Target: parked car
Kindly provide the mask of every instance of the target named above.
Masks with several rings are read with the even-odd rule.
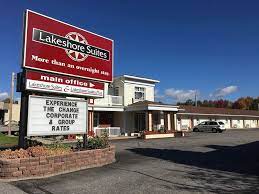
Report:
[[[216,133],[218,132],[220,133],[226,130],[225,125],[223,122],[219,121],[205,121],[193,127],[193,131],[195,132],[202,131],[211,131]]]

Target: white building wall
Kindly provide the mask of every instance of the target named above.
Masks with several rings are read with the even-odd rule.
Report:
[[[253,119],[248,118],[244,120],[243,117],[239,117],[233,116],[233,117],[228,115],[224,117],[225,116],[218,116],[208,115],[210,116],[202,115],[193,115],[177,114],[177,127],[178,129],[182,129],[191,128],[191,120],[193,117],[193,126],[197,125],[202,122],[211,120],[214,121],[220,121],[224,123],[226,128],[226,129],[235,128],[258,128],[259,126],[259,120]],[[231,119],[232,121],[232,127],[231,124]]]
[[[190,123],[191,123],[191,119],[182,119],[181,122],[181,129],[187,130],[191,128]]]
[[[251,128],[251,120],[246,120],[248,119],[244,120],[244,128]]]
[[[104,98],[96,98],[94,101],[94,105],[99,106],[111,106],[111,104],[110,100],[108,96],[108,90],[109,86],[108,88],[109,84],[108,83],[104,83]]]
[[[13,104],[12,107],[12,121],[14,121],[19,122],[20,120],[20,104]],[[7,111],[4,115],[4,122],[7,122],[8,124],[9,120],[9,104],[6,104],[6,107],[8,107],[8,113]]]
[[[224,118],[217,118],[219,119],[215,119],[217,120],[215,121],[222,122],[225,124],[225,128],[227,129],[231,128],[230,125],[230,121],[227,117],[226,119]]]
[[[251,128],[256,128],[257,126],[257,121],[255,120],[251,120]]]
[[[138,102],[135,99],[135,87],[141,87],[145,88],[145,99],[143,100],[154,101],[154,86],[150,86],[145,84],[129,83],[126,82],[124,85],[124,106],[126,106],[133,103]]]
[[[243,124],[243,120],[239,119],[233,119],[232,122],[232,127],[235,128],[243,128],[244,127]]]

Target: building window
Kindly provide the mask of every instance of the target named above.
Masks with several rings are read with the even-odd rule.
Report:
[[[119,87],[115,87],[114,90],[114,96],[119,96]]]
[[[94,115],[94,120],[93,118],[94,122],[94,127],[98,127],[99,123],[99,113],[95,112]]]
[[[145,88],[141,87],[135,87],[135,100],[145,100]]]

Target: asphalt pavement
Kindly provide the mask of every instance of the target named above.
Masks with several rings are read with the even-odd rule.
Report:
[[[17,189],[14,193],[18,193],[18,189],[25,192],[38,194],[45,193],[50,194],[81,193],[259,193],[259,129],[244,129],[242,130],[229,130],[223,133],[207,133],[203,132],[195,133],[190,133],[187,137],[150,140],[144,140],[136,139],[111,141],[116,145],[117,152],[116,156],[117,162],[103,167],[90,169],[43,179],[12,182],[8,184],[12,189]]]

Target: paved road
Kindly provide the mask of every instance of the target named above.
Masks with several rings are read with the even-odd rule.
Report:
[[[159,140],[143,140],[133,139],[113,142],[117,147],[117,162],[108,166],[86,170],[39,180],[31,180],[15,182],[11,184],[28,193],[53,193],[57,194],[72,193],[259,193],[259,129],[250,130],[231,130],[221,134],[207,133],[193,133],[184,138],[174,138]]]

